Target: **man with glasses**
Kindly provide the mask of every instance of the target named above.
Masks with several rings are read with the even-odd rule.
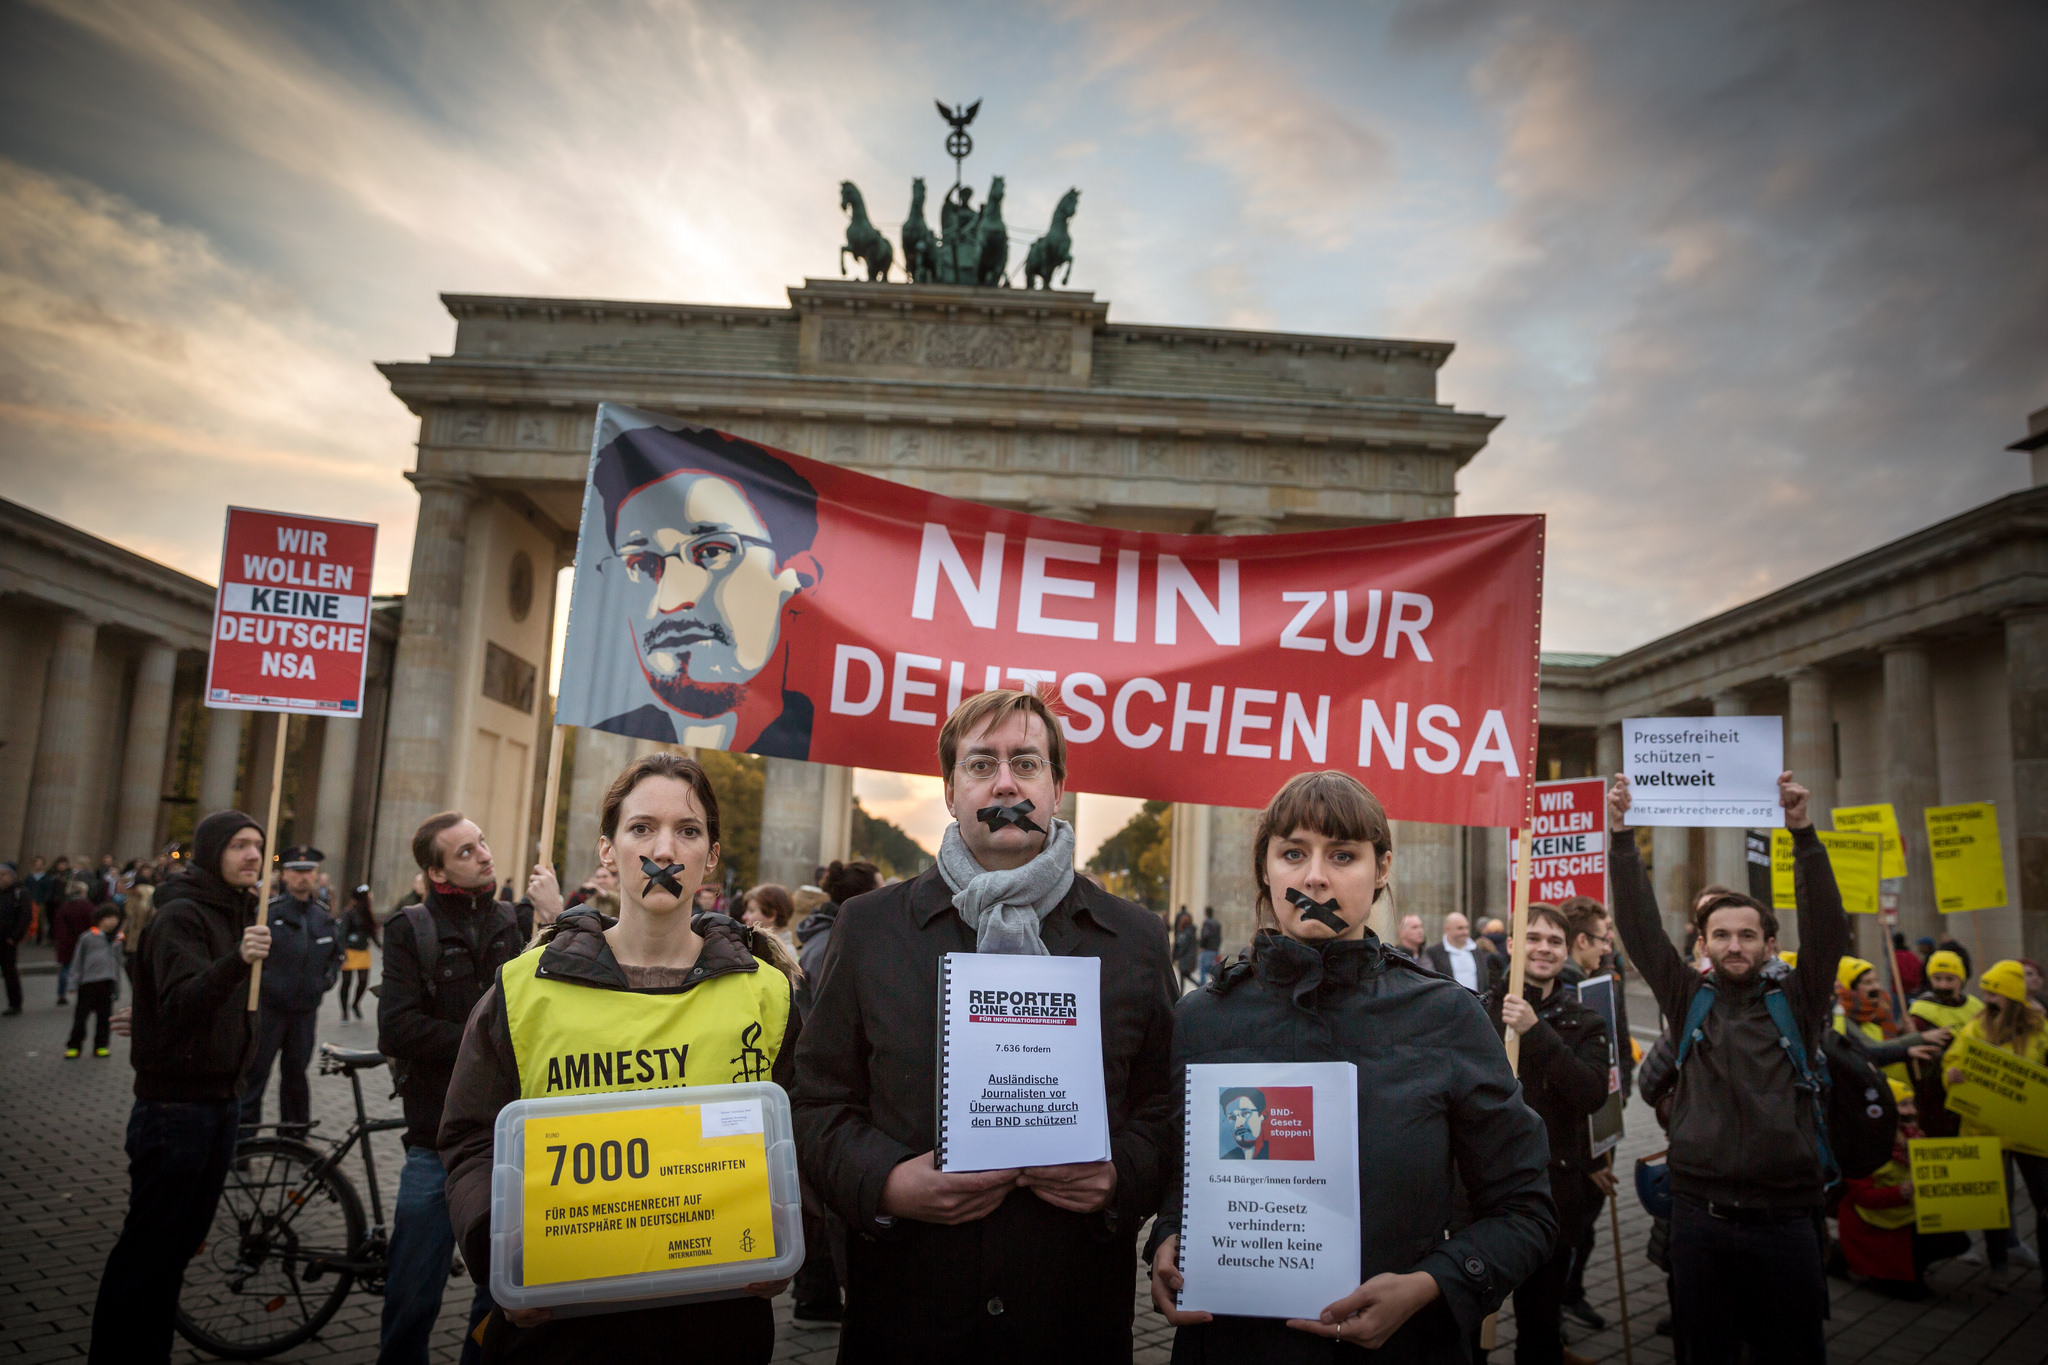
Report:
[[[809,758],[812,699],[783,687],[792,599],[818,582],[822,571],[809,552],[817,531],[817,491],[785,462],[758,445],[706,429],[647,426],[626,431],[599,451],[592,476],[591,516],[601,515],[606,548],[593,605],[607,621],[599,658],[565,675],[565,697],[566,712],[605,715],[596,728],[640,738],[798,759]]]
[[[1075,875],[1073,827],[1055,817],[1066,779],[1066,741],[1058,719],[1035,693],[996,689],[965,700],[939,736],[940,770],[955,823],[944,834],[937,865],[915,878],[853,898],[839,912],[798,1048],[794,1110],[803,1172],[849,1229],[846,1305],[839,1350],[841,1362],[1057,1359],[1131,1360],[1135,1233],[1158,1205],[1163,1155],[1180,1137],[1167,1073],[1176,980],[1157,917]],[[1110,1161],[972,1173],[942,1173],[934,1163],[939,969],[944,954],[970,951],[1100,958],[1102,1040]]]

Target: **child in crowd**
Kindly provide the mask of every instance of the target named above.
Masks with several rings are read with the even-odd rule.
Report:
[[[88,1015],[94,1015],[94,1055],[99,1058],[109,1057],[111,1015],[122,971],[122,909],[111,901],[97,908],[95,925],[80,936],[74,948],[72,963],[73,984],[76,997],[73,1023],[65,1054],[67,1060],[80,1057]]]

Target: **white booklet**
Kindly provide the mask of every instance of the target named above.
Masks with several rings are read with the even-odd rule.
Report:
[[[1110,1156],[1101,1038],[1100,959],[1088,956],[1074,957],[949,953],[941,960],[936,1162],[949,1173],[1102,1161]]]
[[[1360,1285],[1360,1244],[1356,1067],[1349,1062],[1189,1065],[1186,1075],[1180,1309],[1241,1316],[1312,1319]]]

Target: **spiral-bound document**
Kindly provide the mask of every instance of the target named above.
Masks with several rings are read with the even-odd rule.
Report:
[[[1349,1062],[1189,1065],[1185,1082],[1184,1173],[1180,1267],[1185,1280],[1177,1304],[1183,1310],[1242,1316],[1312,1319],[1359,1287],[1360,1243],[1356,1067]]]
[[[949,953],[941,959],[936,1162],[944,1172],[998,1170],[1107,1160],[1110,1154],[1101,1043],[1100,962],[1098,958]]]

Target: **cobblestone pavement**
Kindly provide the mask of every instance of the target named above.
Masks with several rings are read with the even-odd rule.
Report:
[[[72,1361],[85,1355],[97,1280],[126,1208],[127,1178],[122,1144],[132,1077],[120,1038],[110,1060],[61,1058],[71,1012],[54,1007],[54,979],[31,974],[25,1015],[0,1020],[0,1108],[7,1138],[0,1176],[0,1361]],[[1937,1297],[1925,1303],[1902,1303],[1840,1280],[1833,1281],[1832,1358],[1844,1362],[2035,1365],[2048,1360],[2048,1308],[2039,1271],[2030,1271],[2003,1293],[1989,1288],[1985,1268],[1950,1261],[1931,1272]],[[1623,1192],[1620,1225],[1635,1360],[1671,1361],[1670,1340],[1651,1331],[1666,1309],[1663,1279],[1643,1257],[1650,1223],[1631,1194]],[[380,1300],[356,1292],[317,1340],[278,1358],[291,1361],[370,1362],[375,1358]],[[1597,1362],[1625,1359],[1613,1247],[1604,1229],[1586,1280],[1590,1299],[1611,1325],[1599,1333],[1568,1325],[1568,1348]],[[777,1302],[777,1361],[829,1362],[836,1356],[834,1331],[795,1328],[787,1294]],[[1134,1270],[1136,1360],[1142,1365],[1169,1359],[1172,1331],[1151,1309],[1144,1281]],[[316,1134],[338,1134],[354,1116],[344,1080],[313,1077]],[[468,1294],[465,1284],[451,1284],[436,1337],[435,1362],[456,1361]],[[1630,1134],[1622,1146],[1623,1167],[1662,1146],[1654,1121],[1639,1103],[1628,1114]],[[341,1022],[331,1000],[320,1023],[319,1038],[349,1046],[374,1046],[374,1024]],[[387,1211],[400,1162],[396,1135],[376,1138]],[[373,1116],[398,1113],[380,1078],[366,1084]],[[1511,1308],[1501,1315],[1495,1361],[1510,1360],[1514,1323]],[[180,1340],[175,1355],[180,1362],[207,1360]],[[1637,1003],[1637,1018],[1655,1018],[1647,999]],[[2031,1233],[2033,1216],[2023,1210],[2018,1225]],[[352,1164],[350,1178],[361,1184],[361,1167]]]

